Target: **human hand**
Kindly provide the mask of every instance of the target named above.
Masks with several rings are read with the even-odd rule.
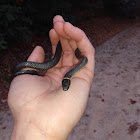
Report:
[[[20,75],[14,78],[11,84],[8,97],[8,103],[10,108],[13,115],[14,122],[14,126],[11,138],[11,140],[26,140],[30,139],[39,140],[53,139],[62,140],[66,139],[69,134],[74,127],[80,119],[83,113],[86,106],[94,72],[94,49],[83,31],[67,22],[60,16],[55,16],[53,20],[54,27],[49,33],[52,46],[52,51],[54,55],[56,47],[59,40],[60,40],[63,49],[62,56],[58,64],[54,67],[47,71],[44,76],[30,75]],[[68,91],[63,91],[62,86],[62,79],[66,72],[73,68],[79,61],[75,56],[74,52],[78,46],[81,53],[88,58],[88,62],[84,68],[80,71],[71,79],[71,83],[70,87]],[[44,51],[41,47],[37,46],[32,53],[28,59],[28,61],[43,63],[45,55]]]

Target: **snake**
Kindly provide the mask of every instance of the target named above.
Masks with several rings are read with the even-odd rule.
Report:
[[[33,70],[21,70],[24,68],[32,68],[38,70],[47,70],[53,68],[60,60],[62,52],[62,47],[60,41],[59,41],[56,47],[56,50],[53,58],[49,61],[45,63],[40,63],[29,61],[22,62],[16,65],[13,71],[12,78],[12,79],[17,76],[20,75],[24,74],[39,75],[37,71]],[[80,63],[73,68],[64,75],[62,82],[62,87],[64,91],[67,91],[69,89],[71,82],[71,78],[85,66],[88,62],[88,61],[87,57],[83,56],[79,50],[78,47],[75,51],[75,55],[78,60],[80,60]]]

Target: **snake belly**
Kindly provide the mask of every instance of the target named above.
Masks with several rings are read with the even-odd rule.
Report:
[[[12,78],[13,78],[19,75],[26,74],[38,75],[38,72],[34,70],[21,70],[24,68],[32,68],[38,70],[47,70],[55,66],[59,61],[61,57],[62,51],[62,47],[60,41],[59,42],[57,45],[55,54],[53,58],[53,59],[46,63],[40,63],[28,61],[23,62],[17,65],[16,66],[14,69],[12,76]],[[79,65],[77,65],[72,69],[65,74],[63,79],[62,82],[62,87],[64,91],[67,91],[69,89],[70,85],[70,80],[74,75],[76,73],[82,69],[87,63],[88,61],[87,57],[83,57],[80,52],[78,48],[77,48],[75,52],[75,54],[78,59],[82,58],[82,60]]]

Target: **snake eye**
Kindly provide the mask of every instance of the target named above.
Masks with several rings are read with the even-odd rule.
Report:
[[[62,84],[63,90],[66,91],[69,89],[70,83],[70,79],[63,79]]]

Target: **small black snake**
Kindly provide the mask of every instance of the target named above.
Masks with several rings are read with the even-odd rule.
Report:
[[[57,45],[55,54],[53,58],[53,59],[46,63],[38,63],[29,61],[23,62],[17,65],[16,66],[14,69],[12,77],[14,78],[14,77],[19,75],[26,74],[38,75],[38,72],[34,70],[22,70],[20,69],[27,68],[31,68],[39,70],[47,70],[55,66],[59,61],[61,57],[62,51],[62,47],[60,41],[59,42]],[[79,59],[82,59],[82,61],[72,69],[65,74],[62,81],[62,87],[64,91],[67,91],[69,88],[70,84],[70,80],[73,76],[76,73],[80,70],[86,65],[88,61],[87,57],[83,57],[80,52],[78,48],[77,48],[75,52],[75,56]],[[90,38],[89,39],[91,42]]]

